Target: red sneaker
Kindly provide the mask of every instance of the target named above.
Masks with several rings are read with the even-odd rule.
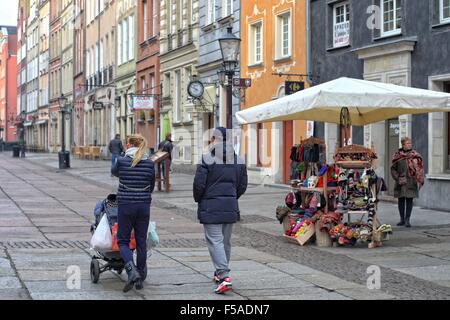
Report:
[[[220,283],[216,289],[215,288],[215,293],[218,294],[223,294],[228,291],[232,290],[232,285],[231,278],[229,277],[225,277],[227,278],[222,279]]]
[[[218,284],[220,283],[220,279],[219,275],[215,272],[214,271],[213,283],[214,281],[217,285]]]

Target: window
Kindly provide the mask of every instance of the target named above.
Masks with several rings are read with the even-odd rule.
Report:
[[[291,19],[290,12],[289,12],[278,15],[276,19],[277,20],[276,27],[276,57],[277,59],[289,57],[291,56]]]
[[[402,8],[401,7],[401,0],[381,0],[382,28],[382,36],[386,36],[393,35],[401,33],[401,19],[402,21],[401,12]]]
[[[167,0],[168,4],[168,33],[169,35],[173,33],[173,7],[172,0]]]
[[[122,59],[122,63],[124,63],[128,62],[128,49],[129,43],[128,24],[128,20],[123,20],[122,23],[122,32],[123,42]]]
[[[192,69],[190,65],[189,67],[185,68],[185,76],[188,83],[191,80],[192,76]],[[186,112],[186,120],[188,121],[192,121],[192,116],[190,112]]]
[[[175,101],[174,120],[175,122],[179,122],[181,121],[180,117],[181,113],[181,90],[182,92],[181,85],[181,74],[180,70],[177,70],[175,73],[175,88],[176,96]]]
[[[249,52],[251,53],[249,56],[250,59],[249,64],[252,65],[260,63],[262,63],[263,59],[262,52],[262,40],[263,42],[262,33],[262,23],[260,22],[250,26],[250,38],[249,45],[250,47]]]
[[[151,73],[150,76],[150,94],[154,94],[155,92],[155,77],[154,73]]]
[[[147,0],[145,0],[142,2],[143,10],[143,37],[142,41],[144,41],[147,39],[148,35],[148,15]],[[154,0],[153,1],[154,3]]]
[[[141,79],[141,91],[142,89],[141,93],[143,94],[146,94],[146,88],[147,90],[145,76],[142,76]]]
[[[169,72],[165,74],[164,79],[164,84],[163,88],[164,92],[164,97],[169,97],[170,95],[170,93],[171,77]]]
[[[118,59],[118,63],[119,65],[122,64],[122,44],[123,46],[122,37],[123,35],[122,30],[122,26],[121,22],[118,26]]]
[[[350,33],[350,20],[349,3],[341,3],[334,6],[334,10],[333,35],[333,47],[337,47],[349,45]]]
[[[450,0],[440,0],[440,22],[443,23],[450,22]]]
[[[229,16],[233,14],[233,0],[222,0],[222,7],[223,17],[225,17]]]
[[[133,60],[135,55],[134,51],[135,47],[135,32],[134,17],[133,15],[128,18],[129,26],[129,48],[128,53],[129,51],[128,61]]]
[[[153,37],[157,35],[158,15],[158,11],[157,4],[159,0],[153,0],[152,13],[153,17],[152,22],[152,35]]]
[[[177,17],[177,29],[179,30],[183,29],[183,16],[184,0],[178,0]]]
[[[216,0],[207,0],[207,16],[206,25],[213,23],[215,20],[215,10]]]

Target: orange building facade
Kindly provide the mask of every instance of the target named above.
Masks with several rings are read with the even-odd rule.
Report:
[[[241,2],[241,78],[252,78],[252,86],[246,90],[245,97],[241,105],[241,110],[253,107],[262,103],[277,99],[285,95],[285,81],[303,81],[306,85],[306,77],[298,76],[306,74],[306,29],[305,0],[279,0],[265,1],[250,0]],[[266,183],[287,183],[290,179],[290,152],[293,145],[300,143],[301,139],[306,137],[306,120],[289,121],[247,125],[243,126],[243,137],[242,146],[245,153],[251,179]]]

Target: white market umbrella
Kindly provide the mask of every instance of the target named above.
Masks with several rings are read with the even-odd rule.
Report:
[[[450,94],[428,90],[414,88],[344,77],[309,88],[291,95],[240,111],[236,113],[237,120],[241,124],[294,120],[305,120],[335,123],[339,124],[341,120],[341,108],[348,108],[352,125],[361,126],[393,118],[406,114],[416,114],[432,112],[450,112]]]

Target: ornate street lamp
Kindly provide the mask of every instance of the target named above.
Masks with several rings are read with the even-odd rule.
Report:
[[[67,102],[67,98],[62,94],[58,99],[59,104],[62,117],[61,118],[62,139],[61,144],[61,150],[58,155],[59,155],[59,169],[63,169],[70,168],[70,156],[69,152],[66,152],[65,147],[65,114],[69,112],[69,108]]]
[[[238,66],[239,61],[240,45],[241,39],[236,37],[232,32],[232,27],[227,27],[227,34],[223,37],[219,39],[220,49],[221,49],[224,71],[228,79],[227,88],[227,111],[228,115],[227,120],[227,128],[232,129],[232,121],[233,117],[232,112],[232,83],[235,72],[235,70]]]

